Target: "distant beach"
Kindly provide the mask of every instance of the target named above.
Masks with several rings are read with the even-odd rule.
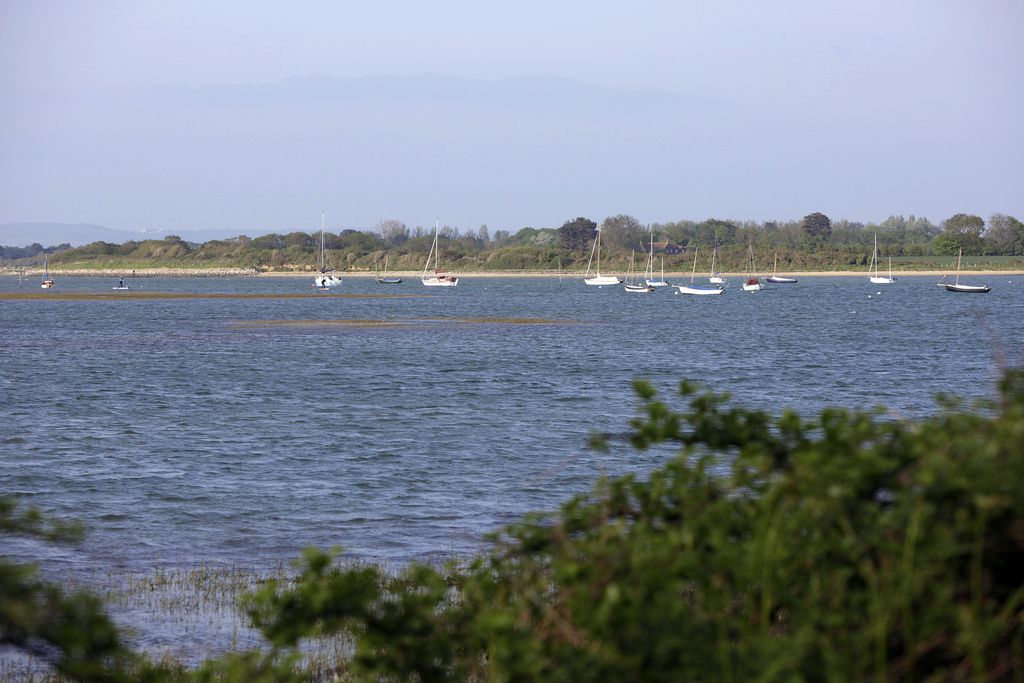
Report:
[[[103,270],[50,268],[50,275],[81,277],[103,277],[108,278],[133,277],[313,277],[316,271],[258,271],[254,269],[232,268],[139,268],[131,270]],[[451,268],[450,273],[466,279],[493,278],[548,278],[579,279],[584,278],[584,272],[561,272],[548,270],[482,271],[461,271]],[[844,270],[840,271],[784,271],[784,275],[797,278],[830,277],[868,277],[867,270]],[[953,274],[955,270],[911,270],[905,271],[893,271],[894,277],[925,276],[940,277],[947,274]],[[12,276],[37,277],[43,274],[42,269],[17,269],[0,267],[0,276]],[[1023,270],[972,270],[964,268],[960,272],[983,276],[1023,275]],[[375,278],[380,273],[369,271],[334,271],[342,278]],[[421,275],[423,271],[389,271],[388,276],[415,279]],[[690,271],[665,272],[666,280],[689,280]],[[747,277],[745,273],[723,272],[722,277],[735,279]],[[697,274],[698,279],[707,278],[708,272]],[[622,272],[612,271],[606,274],[625,276]],[[769,273],[759,273],[760,277]]]

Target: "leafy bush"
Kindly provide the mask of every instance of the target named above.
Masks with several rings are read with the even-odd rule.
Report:
[[[1019,680],[1024,673],[1024,589],[1020,572],[1024,558],[1024,373],[1010,372],[1002,382],[1000,402],[978,413],[963,411],[950,401],[945,412],[920,422],[889,422],[872,413],[829,409],[813,420],[727,407],[724,396],[698,393],[691,384],[680,386],[690,409],[673,412],[644,381],[636,384],[645,413],[634,421],[629,441],[640,450],[661,443],[678,443],[683,452],[644,482],[630,476],[602,482],[589,494],[572,499],[556,515],[530,517],[504,530],[490,554],[457,571],[442,572],[417,565],[391,581],[371,569],[333,570],[326,555],[311,552],[303,580],[292,590],[270,586],[254,598],[250,613],[275,645],[292,647],[315,628],[348,630],[358,642],[353,671],[364,679],[606,681]]]

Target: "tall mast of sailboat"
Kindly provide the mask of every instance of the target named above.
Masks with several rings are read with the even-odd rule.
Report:
[[[650,279],[654,279],[653,262],[653,223],[649,226],[650,228],[650,245],[647,271],[648,271]]]
[[[321,219],[321,239],[320,262],[319,268],[322,273],[325,269],[325,235],[324,231],[325,211],[322,210]]]

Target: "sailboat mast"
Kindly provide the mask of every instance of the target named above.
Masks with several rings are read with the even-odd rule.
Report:
[[[874,236],[874,245],[873,250],[872,263],[874,270],[873,276],[878,277],[877,250],[877,233]]]
[[[652,281],[654,277],[653,262],[653,223],[650,227],[650,245],[648,263],[647,271],[649,272],[649,276]]]
[[[697,258],[698,247],[695,246],[694,251],[694,257],[691,274],[690,283],[692,287],[694,281]]]
[[[325,211],[322,210],[321,219],[321,242],[320,259],[319,270],[324,273],[325,267],[325,236],[324,229]]]

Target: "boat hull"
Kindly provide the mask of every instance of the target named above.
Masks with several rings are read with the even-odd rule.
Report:
[[[49,288],[52,288],[54,285],[53,281],[46,280],[41,283],[40,287],[45,289]]]
[[[870,283],[875,284],[892,284],[896,282],[896,278],[882,277],[877,277],[873,276],[869,278]]]
[[[742,286],[744,291],[753,292],[759,291],[763,289],[764,285],[756,278],[751,278],[746,281]]]
[[[962,293],[988,293],[992,289],[986,285],[967,285],[951,283],[943,285],[946,291]]]
[[[583,279],[585,284],[591,286],[601,286],[621,284],[622,281],[617,277],[613,276],[603,276],[599,274],[595,276]]]
[[[664,287],[673,286],[669,282],[662,280],[645,280],[645,284],[650,287]]]
[[[337,286],[342,283],[342,279],[333,275],[321,275],[316,278],[312,286],[321,289],[325,289]]]
[[[404,281],[400,278],[395,278],[384,277],[380,278],[377,278],[376,281],[379,284],[399,284]]]
[[[710,288],[687,286],[675,286],[680,294],[703,296],[712,295],[719,295],[724,293],[725,289],[720,287],[714,288]]]
[[[421,281],[424,286],[433,287],[455,287],[458,283],[458,277],[452,276],[429,276],[421,278]]]
[[[766,278],[767,283],[778,284],[783,284],[796,283],[798,279],[780,276],[770,276]]]
[[[635,293],[651,293],[655,291],[655,287],[648,285],[625,285],[624,289],[626,292]]]

